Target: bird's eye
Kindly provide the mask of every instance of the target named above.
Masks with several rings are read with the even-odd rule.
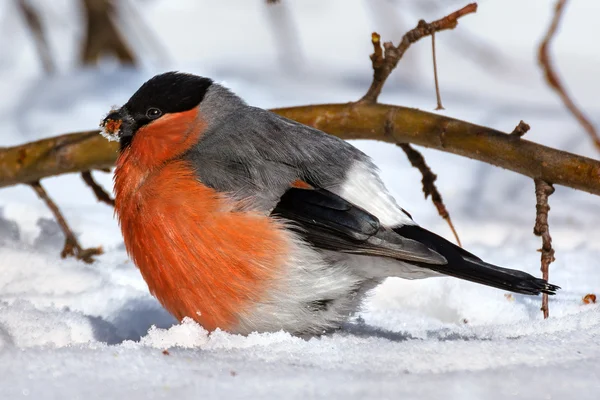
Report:
[[[146,115],[149,119],[156,119],[162,115],[162,111],[160,109],[152,107],[147,110]]]

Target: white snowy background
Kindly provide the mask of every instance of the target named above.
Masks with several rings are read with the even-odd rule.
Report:
[[[582,296],[600,292],[600,200],[594,196],[559,186],[551,198],[550,227],[557,259],[551,266],[551,281],[564,289],[550,301],[550,320],[542,320],[539,298],[515,295],[446,277],[414,282],[391,278],[373,292],[362,312],[339,333],[306,341],[283,332],[237,336],[218,331],[210,334],[191,321],[177,322],[152,298],[135,266],[128,260],[111,208],[98,203],[76,174],[43,180],[43,184],[60,206],[85,247],[102,245],[106,252],[92,265],[58,257],[64,240],[49,211],[26,185],[0,189],[0,399],[301,398],[596,399],[600,390],[600,305],[583,305]],[[145,42],[133,24],[126,24],[144,63],[139,70],[119,68],[108,60],[99,68],[80,70],[76,61],[81,29],[74,0],[38,1],[60,71],[52,77],[44,76],[28,33],[10,1],[0,2],[0,146],[10,146],[71,131],[93,129],[111,106],[121,104],[154,73],[175,69],[209,76],[233,89],[250,103],[264,108],[312,103],[345,102],[360,98],[370,83],[370,33],[375,30],[395,42],[421,18],[436,19],[466,4],[455,0],[438,2],[367,0],[283,0],[281,5],[267,9],[263,0],[215,1],[178,0],[117,2],[121,7],[134,8],[158,40]],[[536,62],[536,51],[551,16],[554,1],[481,0],[477,14],[464,17],[455,31],[437,34],[438,66],[446,115],[510,132],[521,118],[533,126],[526,139],[597,158],[586,135],[546,85]],[[532,234],[535,203],[531,179],[460,157],[425,149],[425,153],[465,247],[491,262],[539,275],[539,239]],[[571,1],[551,51],[557,67],[571,92],[595,124],[599,126],[600,4],[592,0]],[[420,177],[396,146],[367,141],[352,142],[375,159],[389,188],[420,224],[452,239],[447,226],[421,192]],[[431,110],[435,107],[429,39],[414,44],[388,82],[380,101]],[[111,188],[111,174],[94,173],[106,188]],[[292,28],[279,30],[282,19]]]

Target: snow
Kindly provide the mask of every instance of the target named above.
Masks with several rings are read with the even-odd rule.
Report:
[[[148,292],[146,284],[127,257],[112,210],[98,203],[76,174],[43,180],[44,186],[59,205],[84,246],[103,246],[105,253],[92,265],[58,257],[64,239],[51,215],[30,189],[24,185],[0,189],[0,398],[70,399],[147,398],[436,398],[463,399],[596,398],[600,388],[600,304],[582,304],[586,293],[600,293],[600,203],[597,197],[559,186],[550,199],[550,227],[557,259],[551,266],[551,281],[564,289],[550,301],[550,320],[541,319],[540,299],[513,294],[450,278],[409,281],[389,279],[372,293],[363,310],[336,334],[306,340],[283,332],[238,336],[219,331],[210,334],[192,321],[176,322]],[[361,97],[369,83],[370,31],[376,30],[395,41],[420,18],[436,18],[465,4],[457,1],[428,9],[419,2],[282,0],[282,13],[295,25],[288,35],[299,38],[299,47],[282,50],[272,33],[274,22],[262,1],[217,2],[184,0],[123,2],[139,9],[141,18],[153,29],[169,58],[158,64],[159,49],[145,44],[142,70],[116,68],[108,62],[100,69],[75,70],[77,27],[65,22],[78,18],[73,0],[48,3],[37,0],[58,56],[59,74],[43,77],[31,42],[7,3],[0,6],[1,29],[15,34],[10,40],[1,34],[0,77],[0,113],[3,123],[1,146],[9,146],[70,131],[93,129],[111,106],[123,103],[142,82],[158,71],[177,69],[207,75],[229,86],[251,103],[263,107],[329,102],[344,102]],[[437,35],[440,82],[447,115],[510,132],[521,118],[533,126],[526,138],[543,144],[598,158],[586,135],[546,86],[535,60],[535,51],[547,25],[552,6],[544,1],[484,0],[476,15],[464,17],[456,30]],[[539,274],[539,239],[532,235],[535,201],[531,179],[460,157],[425,149],[427,161],[439,176],[438,184],[465,247],[491,262]],[[598,102],[600,56],[594,39],[599,28],[594,22],[600,6],[594,2],[570,2],[561,30],[551,52],[569,89],[596,125],[600,125]],[[419,173],[411,168],[400,149],[382,142],[352,142],[374,158],[389,189],[420,224],[452,239],[448,228],[421,194]],[[383,92],[381,101],[431,110],[435,106],[427,39],[411,48]],[[94,176],[106,187],[111,188],[111,175],[95,171]],[[296,68],[286,69],[286,60],[292,58]]]

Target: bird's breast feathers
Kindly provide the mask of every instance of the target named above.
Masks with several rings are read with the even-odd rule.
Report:
[[[117,170],[115,188],[117,193],[116,207],[127,250],[140,270],[151,291],[171,313],[179,319],[187,316],[195,319],[208,329],[220,328],[225,329],[232,328],[240,315],[252,304],[260,302],[277,274],[286,257],[288,244],[277,222],[264,216],[248,213],[231,212],[232,206],[228,200],[213,190],[199,183],[189,165],[181,160],[169,163],[147,177],[140,187],[126,187]],[[131,179],[131,169],[127,178]]]

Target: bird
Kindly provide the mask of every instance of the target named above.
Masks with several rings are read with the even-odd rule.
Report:
[[[191,318],[210,332],[217,329],[236,334],[282,331],[295,335],[320,335],[340,329],[359,310],[366,295],[390,276],[410,279],[449,276],[525,295],[555,294],[559,287],[522,271],[495,266],[417,224],[387,190],[372,159],[347,141],[249,104],[225,87],[209,78],[172,70],[155,76],[144,83],[121,108],[114,107],[100,123],[104,137],[120,142],[114,175],[115,210],[128,254],[139,270],[151,294],[177,319]]]

